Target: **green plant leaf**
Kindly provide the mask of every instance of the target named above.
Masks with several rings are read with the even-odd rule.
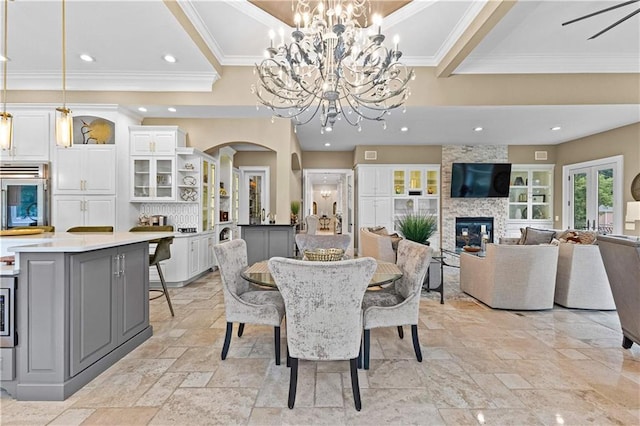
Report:
[[[424,245],[437,229],[437,219],[433,214],[426,212],[417,212],[407,211],[400,216],[396,221],[397,228],[404,238],[408,240],[420,243]]]

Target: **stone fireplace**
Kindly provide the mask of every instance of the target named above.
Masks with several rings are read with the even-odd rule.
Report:
[[[466,245],[477,246],[481,246],[481,239],[483,233],[488,235],[488,242],[494,242],[493,217],[455,217],[455,234],[456,250],[461,248]]]
[[[455,162],[509,162],[507,145],[444,145],[442,149],[441,184],[441,193],[442,211],[440,234],[442,247],[448,250],[455,250],[457,246],[456,236],[461,232],[456,229],[456,218],[494,218],[490,238],[497,242],[500,237],[505,235],[508,212],[508,198],[483,198],[467,199],[450,197],[451,187],[451,164]]]

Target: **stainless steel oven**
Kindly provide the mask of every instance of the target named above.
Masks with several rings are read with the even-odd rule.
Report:
[[[0,347],[5,348],[17,346],[17,337],[15,323],[16,318],[15,309],[15,277],[2,277],[0,280]]]
[[[9,229],[20,226],[26,226],[49,225],[49,219],[48,164],[0,164],[0,186],[2,193],[1,221],[0,229]]]

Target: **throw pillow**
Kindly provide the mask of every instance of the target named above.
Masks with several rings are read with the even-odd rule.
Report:
[[[371,232],[378,235],[387,236],[388,234],[388,233],[385,227],[372,227],[368,229]]]
[[[552,230],[543,229],[539,229],[527,227],[525,236],[524,245],[528,245],[549,244],[552,240],[556,232]]]
[[[399,241],[401,241],[403,238],[396,233],[392,234],[390,234],[389,237],[391,238],[392,246],[393,250],[397,252]]]
[[[527,228],[520,228],[521,234],[520,240],[516,243],[519,245],[523,245],[526,239]]]
[[[596,241],[597,235],[595,232],[591,231],[578,231],[578,239],[580,244],[594,244]]]

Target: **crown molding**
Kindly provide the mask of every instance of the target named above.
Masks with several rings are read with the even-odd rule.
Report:
[[[181,91],[208,92],[212,90],[212,86],[219,78],[218,72],[194,73],[138,73],[116,72],[104,72],[102,73],[67,73],[67,90],[100,91],[151,91],[168,92]],[[21,72],[11,76],[11,90],[61,90],[61,73],[38,72],[28,73]]]
[[[181,8],[207,46],[222,66],[226,65],[225,60],[226,57],[222,49],[208,30],[208,27],[194,6],[192,0],[177,0],[177,3]]]
[[[470,56],[455,70],[455,74],[525,74],[590,73],[640,73],[640,64],[636,56],[632,55],[625,56],[593,55],[583,55],[541,56],[535,55],[505,56],[493,56],[478,58]]]
[[[487,1],[474,1],[461,17],[452,29],[435,54],[433,58],[434,62],[433,66],[437,66],[442,61],[446,55],[454,46],[470,25],[486,5]]]

